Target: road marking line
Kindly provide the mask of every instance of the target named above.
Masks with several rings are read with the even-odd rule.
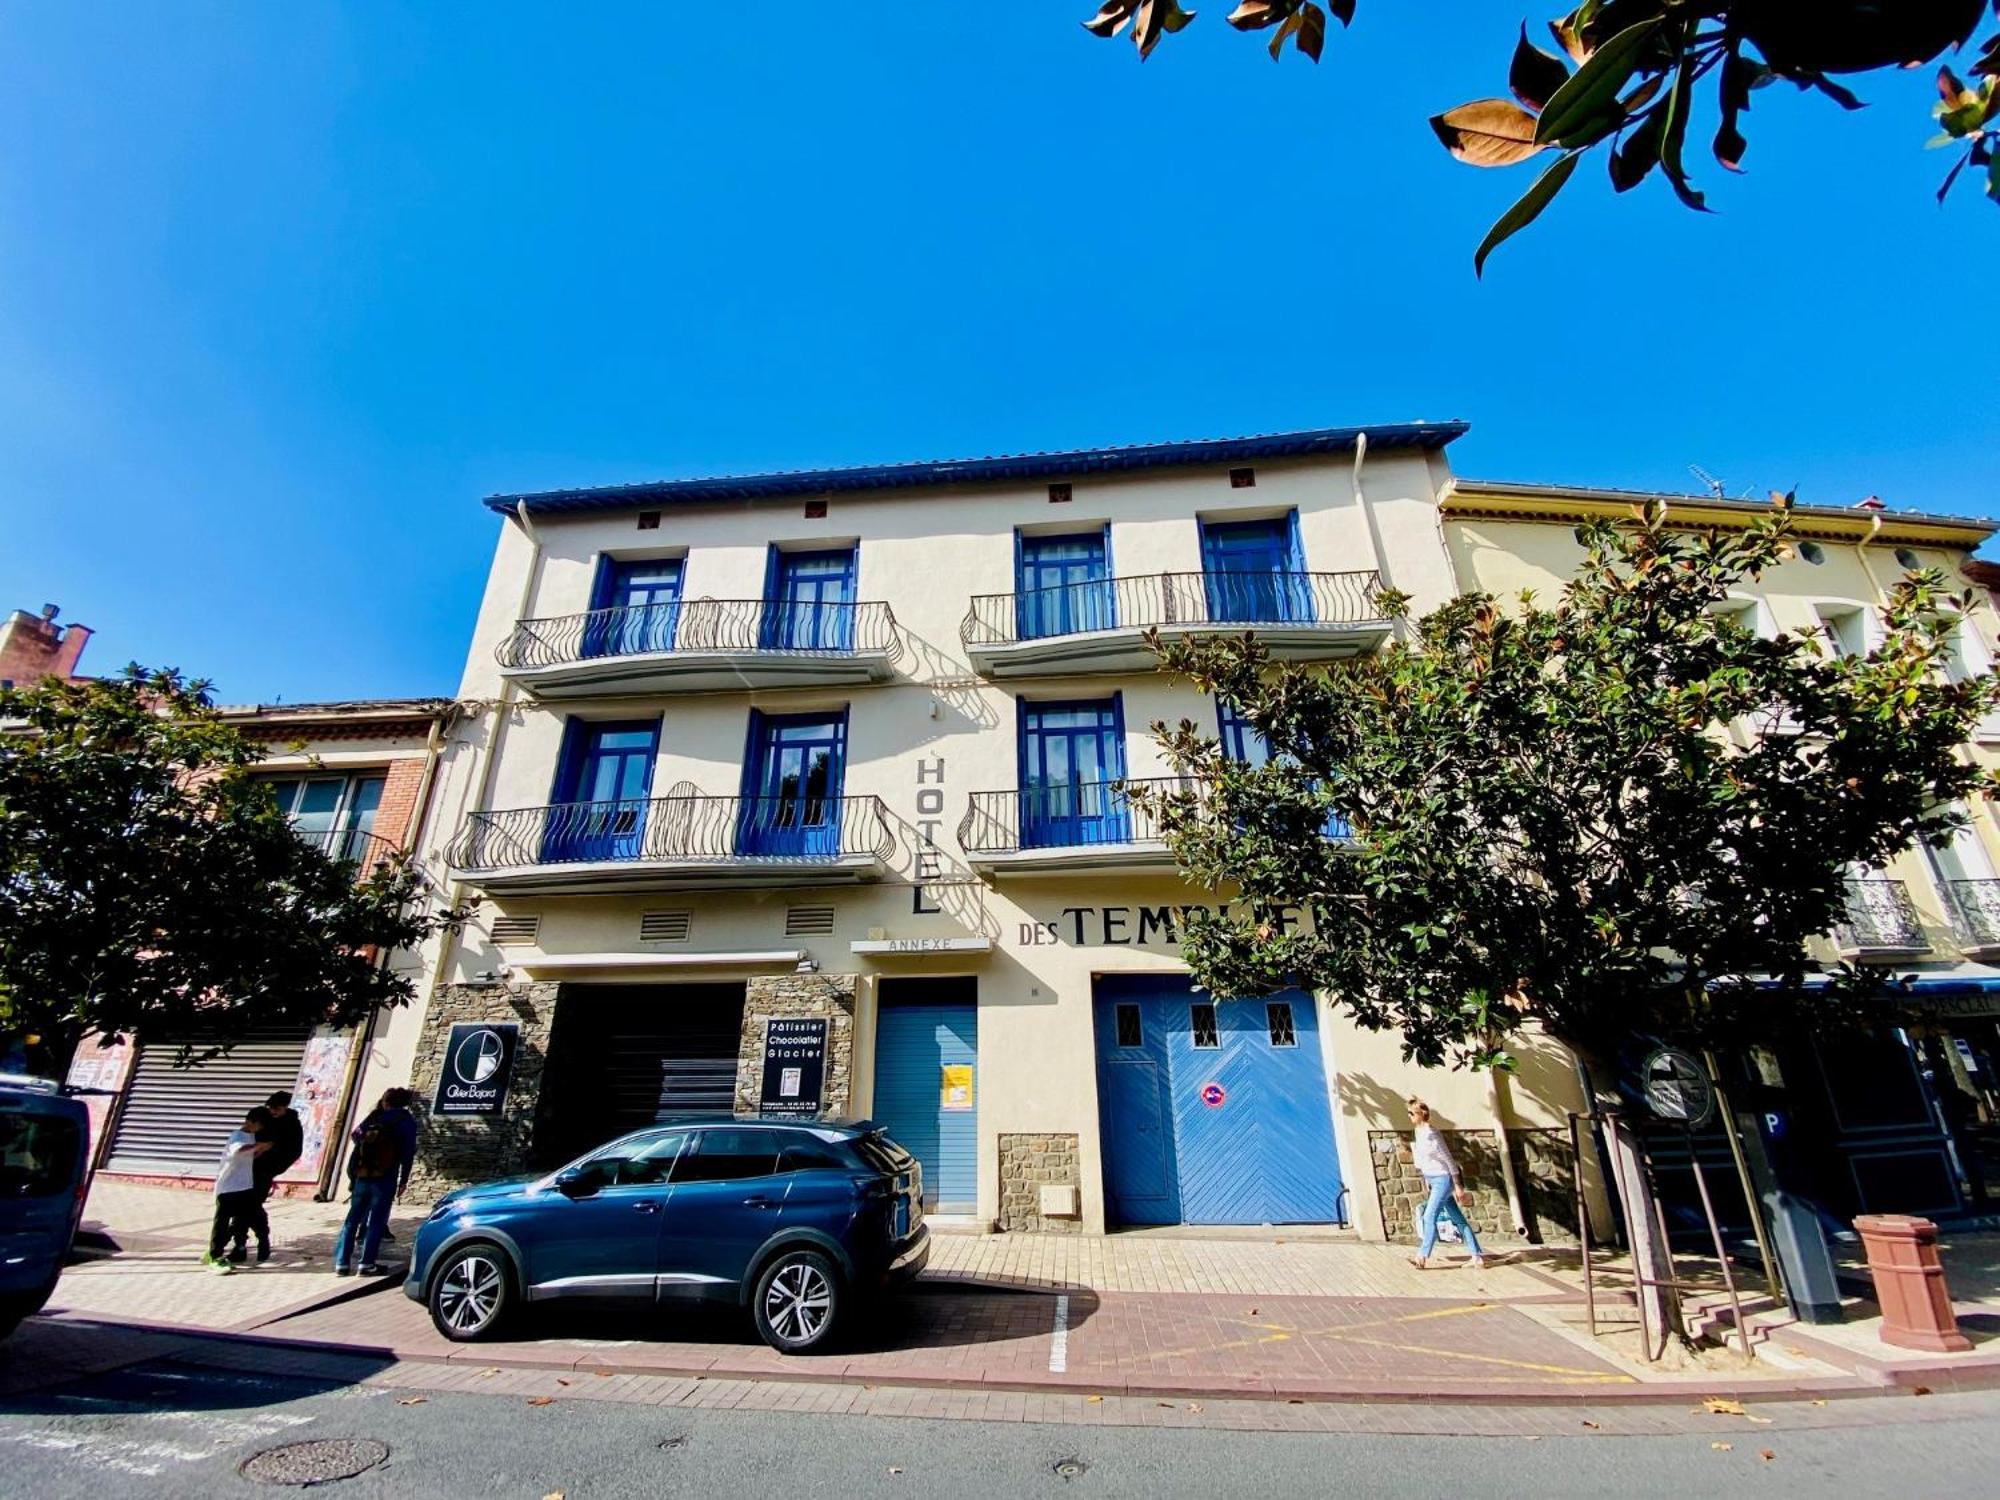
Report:
[[[1065,1373],[1067,1366],[1067,1350],[1069,1299],[1067,1295],[1058,1295],[1055,1300],[1054,1320],[1048,1368],[1051,1373]]]

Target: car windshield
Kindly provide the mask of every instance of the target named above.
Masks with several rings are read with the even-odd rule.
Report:
[[[54,1196],[69,1191],[75,1179],[81,1147],[81,1132],[71,1118],[29,1113],[0,1113],[0,1200]]]

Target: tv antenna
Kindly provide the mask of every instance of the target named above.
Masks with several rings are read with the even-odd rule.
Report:
[[[1689,464],[1688,469],[1717,500],[1727,499],[1726,485],[1718,478],[1697,464]]]

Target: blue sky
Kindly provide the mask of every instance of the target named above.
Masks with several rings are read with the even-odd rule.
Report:
[[[1470,253],[1527,175],[1462,168],[1435,146],[1426,115],[1503,88],[1516,24],[1559,9],[1369,0],[1317,69],[1228,31],[1221,2],[1141,68],[1127,43],[1098,43],[1076,26],[1087,0],[912,6],[110,5],[21,0],[0,10],[0,608],[55,603],[99,631],[85,665],[170,664],[212,678],[229,701],[449,692],[455,685],[496,525],[478,499],[499,490],[1421,418],[1470,419],[1452,460],[1463,475],[1685,489],[1695,462],[1740,490],[1800,485],[1803,498],[1989,514],[2000,424],[1979,297],[2000,217],[1970,190],[1940,212],[1927,73],[1864,81],[1861,115],[1779,88],[1757,95],[1743,180],[1699,159],[1719,215],[1690,215],[1656,181],[1617,201],[1595,165],[1475,282]]]

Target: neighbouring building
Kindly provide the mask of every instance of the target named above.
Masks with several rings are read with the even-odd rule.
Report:
[[[291,1090],[305,1130],[305,1154],[280,1180],[280,1190],[307,1195],[330,1187],[354,1105],[407,1078],[409,1050],[420,1019],[415,1010],[395,1010],[359,1027],[277,1028],[241,1036],[221,1055],[201,1058],[201,1037],[160,1039],[145,1045],[84,1042],[70,1066],[69,1082],[91,1089],[99,1170],[120,1176],[189,1184],[211,1180],[221,1144],[247,1108],[277,1089]],[[224,717],[269,750],[258,769],[299,831],[364,876],[383,860],[413,847],[434,782],[437,752],[455,710],[447,699],[400,699],[227,707]],[[415,954],[383,954],[384,963],[409,966],[420,995],[424,989]]]
[[[1884,967],[1905,978],[1933,1018],[1929,1023],[1841,1037],[1807,1037],[1733,1061],[1739,1094],[1763,1122],[1768,1153],[1786,1166],[1790,1181],[1843,1220],[1860,1211],[1895,1211],[1944,1216],[1987,1209],[1985,1184],[2000,1167],[1994,1124],[2000,1105],[2000,840],[1990,800],[1968,807],[1969,823],[1946,847],[1912,849],[1886,869],[1856,869],[1850,882],[1848,921],[1821,945],[1820,959]],[[1965,600],[1952,619],[1948,671],[1961,680],[1992,670],[1997,620],[1989,588],[2000,570],[1969,555],[1996,530],[1992,521],[1892,511],[1872,496],[1854,507],[1796,507],[1796,545],[1793,557],[1740,590],[1727,608],[1760,636],[1817,634],[1832,653],[1863,654],[1879,642],[1887,593],[1906,572],[1936,568]],[[1664,505],[1668,525],[1704,530],[1741,528],[1770,509],[1765,503],[1457,479],[1440,500],[1445,540],[1459,586],[1511,598],[1525,588],[1552,599],[1583,557],[1574,530],[1585,519],[1627,517],[1640,505]],[[1687,1146],[1668,1133],[1659,1146],[1663,1186],[1682,1203],[1684,1225],[1703,1236],[1685,1167]],[[1726,1141],[1712,1132],[1696,1141],[1721,1192],[1737,1200]],[[1984,765],[2000,765],[2000,714],[1979,723],[1965,752]],[[1742,737],[1760,730],[1740,723],[1730,732]]]
[[[1356,1030],[1314,994],[1224,1000],[1193,990],[1176,945],[1182,912],[1218,898],[1181,882],[1157,832],[1112,784],[1168,774],[1149,724],[1193,717],[1246,756],[1261,750],[1220,705],[1157,673],[1142,633],[1255,629],[1280,657],[1325,661],[1375,649],[1394,633],[1375,600],[1390,585],[1429,609],[1460,586],[1439,523],[1456,423],[1411,424],[966,461],[728,477],[494,497],[500,534],[459,697],[470,706],[449,736],[422,854],[476,910],[469,928],[424,955],[436,978],[409,1068],[428,1111],[419,1175],[426,1189],[555,1163],[627,1128],[688,1112],[813,1112],[878,1119],[922,1159],[934,1212],[1011,1230],[1096,1231],[1113,1224],[1322,1222],[1407,1233],[1414,1180],[1403,1152],[1405,1095],[1422,1092],[1461,1141],[1489,1228],[1520,1215],[1539,1235],[1569,1237],[1575,1217],[1565,1111],[1577,1102],[1572,1061],[1531,1038],[1514,1080],[1407,1066],[1397,1037]]]
[[[13,686],[28,687],[46,677],[73,678],[83,649],[93,633],[89,627],[73,624],[65,626],[58,624],[59,607],[49,603],[37,614],[15,609],[0,624],[0,687]]]

